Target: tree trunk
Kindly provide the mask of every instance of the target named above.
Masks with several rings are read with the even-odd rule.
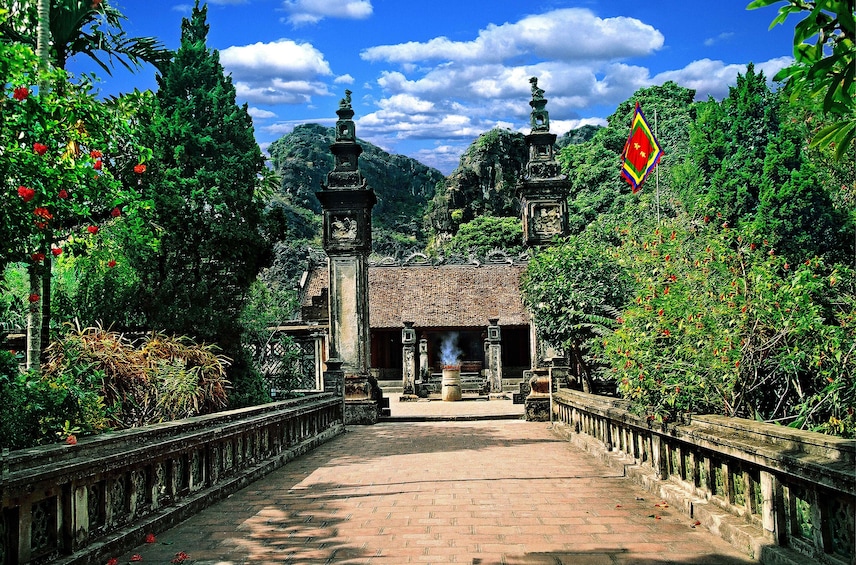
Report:
[[[28,315],[27,342],[27,370],[38,370],[40,366],[41,344],[42,298],[38,295],[41,291],[41,285],[42,278],[39,272],[40,267],[34,264],[30,267],[29,271],[30,293],[32,299],[35,296],[39,296],[38,300],[31,300],[29,303]]]
[[[30,302],[28,314],[27,343],[27,370],[39,370],[42,351],[42,331],[44,310],[49,315],[49,306],[42,305],[46,298],[44,290],[45,286],[50,284],[50,277],[45,284],[43,269],[37,265],[33,265],[29,270],[30,294],[32,298],[39,298]],[[38,13],[37,44],[36,50],[41,70],[48,70],[50,63],[50,0],[38,0],[37,13]],[[40,96],[47,87],[45,84],[40,83]],[[45,258],[45,264],[50,265],[49,259]]]

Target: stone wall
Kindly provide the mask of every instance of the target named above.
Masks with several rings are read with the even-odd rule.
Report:
[[[682,510],[714,532],[763,563],[790,563],[804,565],[808,559],[818,563],[841,565],[854,563],[856,542],[856,441],[741,419],[716,416],[699,416],[665,427],[629,412],[624,401],[561,389],[553,394],[552,414],[567,438],[619,467],[663,501]]]
[[[0,565],[52,562],[57,563],[104,563],[108,557],[140,543],[147,532],[161,532],[307,451],[344,431],[342,400],[331,394],[319,394],[308,397],[116,432],[80,439],[77,445],[53,445],[3,453],[0,462]]]

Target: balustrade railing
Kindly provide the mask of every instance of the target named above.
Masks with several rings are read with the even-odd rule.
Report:
[[[343,399],[327,393],[308,397],[83,438],[75,445],[54,445],[3,453],[0,459],[0,565],[39,563],[90,563],[142,541],[145,532],[160,532],[343,431]]]
[[[700,518],[707,527],[763,562],[782,562],[781,555],[791,550],[820,562],[837,565],[849,565],[855,562],[856,532],[856,441],[759,422],[719,416],[694,416],[676,424],[660,425],[629,412],[625,401],[563,389],[553,393],[553,417],[567,426],[568,437],[578,437],[583,444],[599,446],[627,469],[628,474],[662,497],[673,499],[673,504]],[[722,520],[723,513],[734,519]],[[762,533],[755,537],[749,530]]]

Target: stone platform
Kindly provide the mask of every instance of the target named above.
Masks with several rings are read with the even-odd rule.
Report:
[[[186,564],[211,565],[307,563],[388,564],[419,563],[655,565],[676,564],[741,564],[754,562],[674,508],[662,504],[614,470],[555,435],[549,424],[519,420],[480,420],[472,421],[383,422],[373,426],[357,426],[172,529],[157,535],[157,540],[117,557],[119,563],[128,563],[136,553],[144,563],[169,563],[179,551],[187,553]],[[466,401],[454,403],[424,403],[425,411],[472,407],[473,411],[502,406],[501,401]],[[395,400],[391,404],[394,409],[424,405]]]

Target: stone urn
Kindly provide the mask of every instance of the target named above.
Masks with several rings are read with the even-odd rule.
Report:
[[[462,397],[460,374],[460,367],[454,367],[448,366],[443,368],[441,386],[442,384],[441,395],[443,401],[459,401]]]

